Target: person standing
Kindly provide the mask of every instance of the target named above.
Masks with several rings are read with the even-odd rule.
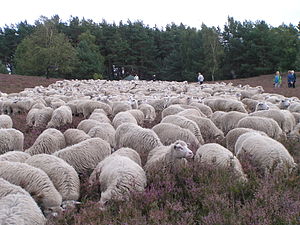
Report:
[[[274,79],[274,86],[275,88],[280,87],[282,82],[282,78],[279,71],[276,71]]]
[[[288,72],[287,80],[288,84],[288,88],[290,88],[294,86],[295,79],[294,75],[290,69]]]
[[[204,77],[199,71],[198,76],[198,82],[200,85],[203,84],[204,80]]]

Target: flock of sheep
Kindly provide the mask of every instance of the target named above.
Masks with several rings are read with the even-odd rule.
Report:
[[[80,203],[80,178],[89,178],[89,185],[99,185],[101,193],[98,206],[104,210],[111,199],[126,201],[132,192],[143,192],[150,177],[158,171],[170,172],[174,167],[183,167],[192,162],[228,170],[241,182],[247,182],[247,176],[244,172],[240,161],[248,157],[265,175],[276,173],[290,174],[297,166],[293,158],[282,143],[286,141],[300,141],[300,101],[297,97],[287,98],[281,95],[265,93],[262,87],[238,86],[224,83],[206,84],[201,85],[184,82],[168,82],[84,80],[63,80],[46,87],[39,86],[32,88],[28,88],[21,92],[12,94],[0,93],[0,224],[46,224],[46,216],[59,214],[66,207]],[[45,128],[30,148],[24,149],[24,134],[13,128],[13,122],[10,116],[19,113],[26,113],[26,126]],[[63,133],[58,129],[67,124],[71,124],[74,116],[83,115],[83,119],[76,128],[70,128]]]

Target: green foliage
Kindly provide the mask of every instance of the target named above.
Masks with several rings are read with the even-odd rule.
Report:
[[[103,75],[102,74],[94,73],[93,76],[94,81],[95,80],[99,79],[103,79]]]
[[[4,64],[1,62],[1,59],[0,62],[0,73],[4,74],[8,74],[8,71]]]

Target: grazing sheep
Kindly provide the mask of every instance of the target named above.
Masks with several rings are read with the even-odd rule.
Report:
[[[195,122],[198,126],[199,128],[204,141],[204,143],[217,143],[222,144],[224,140],[224,135],[223,131],[218,128],[210,119],[203,117],[189,116],[185,116],[186,118],[191,120]]]
[[[13,184],[23,187],[27,191],[28,191],[38,204],[42,208],[44,212],[52,211],[61,210],[60,206],[62,202],[62,198],[45,172],[40,169],[36,168],[25,163],[14,162],[4,161],[0,161],[0,177],[4,179]]]
[[[229,151],[234,152],[235,144],[238,138],[243,134],[249,132],[257,132],[262,134],[265,132],[257,131],[256,131],[250,128],[235,128],[233,129],[227,133],[226,138],[225,136],[226,142],[226,146]]]
[[[184,158],[192,158],[194,154],[193,153],[189,148],[188,148],[186,143],[182,141],[176,141],[176,142],[168,146],[159,146],[150,151],[147,162],[145,166],[145,170],[148,176],[149,175],[153,174],[159,171],[163,171],[172,169],[174,167],[186,166],[187,160]]]
[[[95,120],[102,123],[107,123],[111,124],[111,123],[110,119],[105,115],[107,114],[102,113],[98,113],[94,111],[90,116],[89,119]]]
[[[23,151],[24,137],[23,133],[13,128],[9,128],[7,129],[0,129],[0,154],[2,154],[9,151]]]
[[[108,104],[101,102],[89,100],[88,101],[84,101],[80,106],[82,108],[80,109],[77,108],[78,111],[81,111],[81,109],[84,116],[84,118],[88,118],[92,113],[95,109],[103,109],[108,116],[112,114],[112,109]]]
[[[39,154],[31,157],[25,161],[25,163],[32,166],[40,169],[44,171],[49,177],[55,187],[62,197],[62,201],[75,201],[79,199],[80,191],[80,183],[78,175],[74,168],[63,160],[53,155],[43,154]]]
[[[121,124],[126,123],[130,123],[137,124],[137,121],[134,116],[130,113],[126,111],[127,112],[120,112],[113,118],[112,123],[114,128],[117,129]]]
[[[116,129],[116,136],[115,134],[117,150],[118,149],[122,147],[128,147],[133,149],[137,151],[141,156],[143,165],[145,161],[149,152],[154,148],[158,146],[162,145],[161,141],[153,130],[144,128],[132,123],[125,123],[121,125]]]
[[[248,115],[253,116],[258,116],[262,117],[271,118],[275,120],[278,124],[282,130],[284,132],[287,134],[292,131],[294,127],[296,124],[296,122],[293,115],[292,115],[290,111],[286,110],[281,110],[272,109],[268,110],[265,110],[257,111]]]
[[[300,103],[298,102],[294,102],[290,104],[290,105],[287,109],[291,112],[295,112],[300,113]]]
[[[97,126],[101,126],[103,123],[97,121],[92,119],[87,119],[83,120],[78,124],[77,129],[84,131],[87,135],[88,133],[92,128]]]
[[[165,117],[170,115],[174,115],[180,112],[185,110],[184,108],[177,104],[173,105],[171,105],[164,109],[161,114],[162,114],[162,118],[166,118]]]
[[[67,129],[64,133],[65,140],[66,144],[66,146],[68,146],[76,144],[87,139],[92,138],[82,130],[71,128],[69,129]]]
[[[110,144],[111,148],[114,149],[116,148],[115,134],[116,132],[113,126],[107,123],[101,123],[94,127],[89,130],[88,135],[93,138],[96,137],[100,138],[106,141]]]
[[[188,108],[190,109],[186,109],[176,114],[176,115],[183,116],[192,116],[201,117],[205,117],[207,116],[200,111],[200,110],[192,108]]]
[[[188,105],[192,106],[197,107],[202,113],[208,117],[210,117],[211,116],[213,112],[210,107],[202,103],[193,102]]]
[[[169,102],[169,98],[163,98],[161,99],[157,99],[149,100],[147,103],[151,105],[155,110],[156,114],[160,114],[160,112],[161,112],[167,107]]]
[[[25,190],[19,186],[17,185],[15,185],[2,178],[0,178],[0,199],[10,194],[19,194],[26,195],[30,196],[30,194]]]
[[[111,154],[111,149],[109,143],[108,143],[100,138],[90,138],[79,143],[65,148],[58,151],[53,154],[53,155],[58,157],[64,160],[69,164],[74,167],[74,168],[79,175],[85,175],[91,173],[93,169],[97,166],[97,164],[101,161],[106,157]]]
[[[158,136],[163,145],[169,145],[177,141],[177,140],[181,140],[187,143],[190,149],[194,150],[196,151],[200,146],[201,145],[198,140],[195,136],[190,130],[182,128],[179,126],[174,124],[168,123],[162,123],[155,125],[152,129]]]
[[[247,181],[246,175],[244,173],[241,165],[238,159],[234,156],[232,152],[220,145],[215,143],[211,143],[203,145],[197,150],[197,151],[195,155],[195,161],[196,161],[201,164],[211,165],[218,168],[223,169],[228,169],[232,171],[241,181]]]
[[[47,154],[51,154],[60,149],[64,148],[66,145],[64,135],[58,130],[54,128],[48,128],[41,133],[35,141],[31,147],[24,151],[32,155],[45,153]]]
[[[129,112],[136,120],[138,125],[142,126],[144,121],[145,116],[144,115],[144,114],[141,110],[137,109],[133,109],[126,111]]]
[[[256,107],[259,102],[260,101],[248,98],[243,98],[241,102],[245,105],[247,111],[250,112],[254,112],[256,109]]]
[[[53,127],[54,128],[60,127],[65,125],[68,124],[72,123],[72,112],[70,107],[65,105],[63,105],[53,111],[51,119],[48,123],[47,126],[47,128]]]
[[[147,182],[145,172],[142,167],[127,157],[115,154],[113,154],[100,162],[94,170],[89,179],[90,185],[98,181],[100,185],[101,189],[100,208],[104,210],[105,205],[108,201],[113,200],[121,201],[128,200],[132,192],[143,192],[146,186]]]
[[[30,156],[31,158],[31,155],[25,152],[19,151],[9,151],[5,153],[0,155],[0,161],[4,161],[19,162],[25,162]]]
[[[51,120],[52,114],[54,110],[53,109],[49,107],[44,107],[46,108],[37,109],[39,108],[34,108],[29,111],[26,118],[26,124],[29,126],[39,127],[40,126],[45,126]]]
[[[0,115],[0,128],[12,128],[13,126],[13,122],[10,116],[6,115]]]
[[[247,156],[250,157],[251,162],[255,163],[262,171],[266,175],[273,172],[280,172],[289,173],[295,168],[297,164],[295,163],[293,158],[282,144],[275,140],[267,136],[263,136],[257,133],[252,134],[248,132],[240,136],[237,141],[235,146],[236,156],[243,161],[243,157]]]
[[[127,111],[132,109],[132,107],[129,101],[120,101],[116,102],[113,102],[112,107],[112,112],[113,116],[114,116],[120,112],[122,112]]]
[[[33,199],[30,195],[18,194],[10,194],[0,199],[0,224],[11,225],[17,225],[15,224],[22,225],[41,225],[46,224],[46,219],[43,214],[41,210]]]
[[[240,127],[249,128],[259,131],[265,132],[268,136],[276,140],[284,140],[286,137],[281,129],[274,119],[262,117],[254,116],[250,116],[243,118],[238,122],[236,127]]]
[[[128,157],[129,158],[135,162],[139,165],[141,166],[142,165],[141,163],[141,159],[139,154],[133,149],[125,147],[123,147],[112,153],[112,155],[116,155],[115,154]]]
[[[194,121],[190,120],[185,117],[176,115],[171,115],[164,117],[161,122],[162,123],[171,123],[179,126],[182,128],[189,129],[195,136],[198,140],[200,144],[204,144],[204,141],[201,134],[200,130],[198,126]]]
[[[218,111],[230,112],[231,111],[236,111],[244,113],[247,113],[247,111],[245,108],[245,107],[242,102],[236,100],[230,99],[220,98],[216,98],[214,99],[210,98],[204,100],[204,104],[208,106],[212,109],[213,112]]]
[[[140,105],[139,104],[138,109],[142,111],[145,117],[145,121],[146,120],[151,122],[154,121],[156,117],[156,113],[154,107],[149,104],[144,103]]]

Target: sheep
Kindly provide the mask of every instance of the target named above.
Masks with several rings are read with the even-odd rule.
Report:
[[[283,99],[277,104],[279,105],[277,105],[279,109],[288,109],[288,107],[289,107],[291,103],[290,99]]]
[[[79,175],[85,175],[90,173],[96,167],[98,163],[106,157],[111,154],[111,149],[109,143],[108,143],[100,138],[90,138],[79,143],[65,148],[58,151],[53,154],[53,155],[58,157],[64,160],[69,164],[74,167],[74,168]]]
[[[53,109],[49,107],[45,107],[40,109],[34,108],[29,111],[26,118],[26,123],[28,126],[32,126],[36,127],[43,126],[47,125],[50,120],[51,120],[52,114],[54,110]]]
[[[71,128],[69,129],[67,129],[64,133],[65,140],[66,142],[66,146],[68,146],[76,144],[80,142],[88,139],[91,138],[90,135],[87,134],[82,130]]]
[[[93,138],[96,137],[100,138],[106,141],[110,144],[111,148],[114,149],[116,148],[115,134],[116,132],[113,126],[109,124],[105,123],[101,123],[94,127],[89,130],[88,135]]]
[[[267,103],[263,102],[258,102],[255,108],[255,111],[268,110],[270,109],[270,107]]]
[[[245,113],[234,111],[222,113],[217,113],[220,111],[216,111],[218,112],[213,113],[211,120],[215,123],[216,126],[224,132],[224,136],[225,135],[231,130],[235,128],[236,128],[238,121],[239,121],[243,118],[249,116],[247,115],[249,114]],[[213,115],[217,114],[216,115],[216,116]]]
[[[176,115],[183,116],[192,116],[201,117],[205,117],[207,116],[200,111],[200,110],[192,108],[188,108],[190,109],[185,109],[182,111],[177,113]]]
[[[287,136],[288,140],[294,142],[300,142],[300,123],[299,123],[294,127],[293,131],[290,132]]]
[[[23,151],[24,138],[24,134],[20,131],[13,128],[10,128],[6,129],[0,129],[0,154],[2,154],[9,151]]]
[[[112,107],[112,112],[113,116],[114,116],[120,112],[122,112],[127,111],[132,109],[132,107],[130,103],[131,102],[125,101],[120,101],[116,102],[113,102]]]
[[[269,109],[271,110],[267,110],[257,111],[248,115],[253,116],[258,116],[262,117],[271,118],[275,120],[283,131],[284,132],[287,134],[287,133],[291,132],[296,124],[296,122],[292,114],[287,110],[283,110]]]
[[[186,110],[179,105],[175,104],[176,105],[171,105],[164,109],[161,114],[162,114],[162,118],[166,118],[165,117],[170,115],[174,115],[180,112]]]
[[[111,124],[111,123],[110,119],[105,115],[107,114],[102,113],[98,113],[94,111],[90,116],[89,119],[95,120],[102,123],[107,123]]]
[[[135,162],[139,165],[142,166],[141,159],[140,155],[133,149],[125,147],[124,147],[122,148],[121,148],[112,153],[112,155],[119,154],[117,155],[125,156],[129,158]]]
[[[160,114],[160,112],[161,112],[168,106],[169,98],[163,98],[161,99],[157,99],[149,100],[147,103],[154,107],[156,114]]]
[[[226,138],[225,136],[226,142],[226,148],[232,152],[234,152],[235,144],[239,136],[240,136],[245,133],[254,131],[256,130],[254,130],[250,128],[235,128],[233,129],[227,133]],[[260,131],[256,131],[257,132],[266,135],[264,132]]]
[[[216,143],[210,143],[208,144],[202,145],[197,151],[195,155],[195,161],[201,164],[211,165],[216,167],[220,169],[228,169],[234,173],[241,181],[247,181],[246,175],[244,173],[241,165],[238,159],[234,156],[232,152],[220,145]]]
[[[148,176],[149,175],[150,176],[155,173],[159,171],[164,171],[169,170],[175,167],[186,166],[187,162],[186,158],[192,158],[194,154],[193,153],[187,146],[188,145],[184,142],[179,140],[174,143],[168,146],[159,146],[150,151],[147,162],[145,166],[145,170]]]
[[[10,116],[6,115],[0,115],[0,128],[12,128],[13,126],[13,122]]]
[[[54,128],[60,127],[65,125],[68,124],[72,123],[72,112],[70,107],[68,106],[63,105],[53,111],[51,119],[48,123],[47,126],[47,128],[53,127]]]
[[[138,125],[142,126],[144,121],[145,116],[144,115],[144,114],[141,110],[137,109],[133,109],[126,111],[129,112],[136,120]]]
[[[211,99],[206,99],[204,100],[204,104],[208,106],[212,109],[213,112],[218,111],[222,111],[227,112],[232,111],[236,111],[244,113],[247,113],[247,111],[244,106],[242,102],[235,100],[231,99],[219,98],[213,99],[209,98]]]
[[[259,102],[260,101],[249,98],[245,98],[241,101],[245,106],[247,111],[250,112],[254,112],[256,109],[256,107]]]
[[[249,128],[256,130],[265,132],[268,136],[276,140],[284,140],[286,137],[281,129],[274,119],[262,117],[254,116],[250,116],[243,118],[238,122],[236,127],[240,127]]]
[[[79,199],[80,191],[80,183],[78,175],[74,168],[62,159],[57,157],[53,155],[43,154],[39,154],[31,157],[24,162],[29,165],[40,169],[44,171],[49,177],[55,187],[62,197],[62,201],[75,201]]]
[[[149,104],[145,103],[138,105],[138,109],[142,111],[145,117],[145,121],[146,120],[151,122],[154,121],[156,117],[156,113],[154,107]]]
[[[132,192],[143,192],[146,186],[147,182],[146,176],[145,172],[142,167],[127,157],[115,154],[108,157],[101,161],[94,170],[89,179],[89,183],[92,184],[98,181],[101,188],[100,209],[105,209],[105,205],[108,201],[113,200],[121,201],[128,200]]]
[[[201,145],[202,143],[203,145],[204,141],[201,134],[200,130],[198,126],[194,121],[190,120],[185,117],[176,115],[170,115],[165,117],[164,117],[161,122],[162,123],[171,123],[179,126],[183,128],[188,129],[193,133],[198,140]]]
[[[60,206],[62,202],[62,197],[56,189],[46,173],[40,169],[36,168],[25,163],[14,162],[4,161],[0,161],[0,177],[4,179],[13,184],[23,187],[35,200],[38,204],[45,212],[54,211],[59,211],[61,210]]]
[[[275,140],[267,136],[263,136],[257,133],[253,133],[249,132],[240,136],[237,141],[235,147],[236,155],[241,161],[246,156],[250,157],[250,161],[256,164],[262,171],[264,175],[268,175],[268,174],[277,172],[290,173],[295,168],[297,164],[295,163],[293,158],[282,144]]]
[[[154,148],[158,146],[163,145],[162,144],[159,138],[153,130],[144,128],[132,123],[122,123],[116,130],[116,136],[115,134],[116,142],[116,148],[118,149],[122,147],[128,147],[133,149],[137,151],[141,156],[143,165],[149,152]]]
[[[97,126],[101,126],[103,123],[100,122],[92,119],[86,119],[84,120],[83,120],[78,124],[77,129],[80,130],[84,131],[87,135],[88,133],[93,127]]]
[[[64,148],[66,145],[64,135],[58,130],[54,128],[48,128],[41,133],[30,148],[29,148],[24,151],[28,153],[31,155],[40,154],[42,153],[51,154],[60,149]]]
[[[112,114],[112,109],[108,104],[101,102],[89,100],[87,101],[85,101],[80,105],[81,109],[77,108],[78,111],[82,110],[82,111],[84,118],[88,118],[92,113],[95,109],[103,109],[106,113],[108,116]]]
[[[46,219],[43,214],[41,210],[31,196],[22,194],[10,194],[0,199],[0,224],[11,225],[21,224],[24,225],[41,225],[46,224]]]
[[[27,160],[30,156],[31,158],[31,155],[25,152],[19,151],[9,151],[5,153],[0,155],[0,161],[4,161],[19,162],[25,162],[25,160]]]
[[[162,123],[155,125],[152,129],[158,136],[163,145],[169,145],[173,143],[178,140],[181,140],[187,143],[190,149],[195,150],[199,148],[201,144],[200,144],[198,140],[195,136],[190,130],[182,128],[179,126],[174,124],[168,123]]]
[[[25,190],[19,186],[17,185],[15,185],[0,177],[0,199],[10,194],[19,194],[26,195],[30,196],[30,194]]]
[[[117,129],[121,124],[126,123],[130,123],[137,124],[137,121],[133,115],[126,111],[127,112],[120,112],[113,118],[112,123],[115,129]]]
[[[211,116],[213,112],[210,107],[204,104],[195,102],[193,102],[188,105],[192,106],[197,107],[200,111],[208,117],[210,117]]]
[[[294,102],[290,104],[290,105],[287,109],[291,112],[295,112],[300,113],[300,103],[298,102]]]
[[[204,141],[204,143],[210,143],[215,142],[221,144],[223,143],[224,139],[224,135],[223,131],[218,128],[210,119],[202,117],[190,116],[185,116],[186,118],[191,120],[195,122],[198,126],[199,128]]]

